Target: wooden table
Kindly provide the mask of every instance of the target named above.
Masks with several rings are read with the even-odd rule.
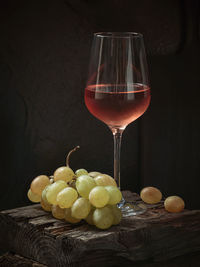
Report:
[[[165,211],[162,205],[159,204],[155,205],[148,205],[148,209],[145,214],[123,218],[120,225],[112,227],[105,231],[100,230],[83,222],[76,225],[72,225],[65,222],[54,219],[50,214],[42,210],[39,205],[34,205],[0,212],[0,248],[12,252],[1,257],[0,260],[0,266],[47,266],[51,267],[82,266],[139,266],[143,267],[174,266],[196,266],[200,265],[200,210],[195,210],[191,211],[185,210],[180,213],[173,214]],[[123,193],[128,201],[141,201],[138,195],[127,191]],[[27,265],[22,265],[24,260]],[[11,265],[13,261],[16,265]]]

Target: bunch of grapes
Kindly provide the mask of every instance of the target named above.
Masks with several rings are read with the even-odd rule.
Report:
[[[75,173],[69,166],[69,158],[72,152],[76,151],[80,147],[76,147],[68,153],[66,161],[66,166],[59,167],[52,176],[41,175],[37,177],[32,181],[28,194],[29,200],[35,203],[40,202],[43,209],[52,213],[53,217],[60,219],[64,219],[70,223],[77,223],[84,219],[87,223],[95,226],[100,229],[107,229],[113,225],[116,225],[120,223],[122,216],[121,210],[117,207],[117,203],[119,203],[122,198],[121,190],[120,192],[115,181],[111,176],[97,172],[88,172],[84,169],[78,169]]]

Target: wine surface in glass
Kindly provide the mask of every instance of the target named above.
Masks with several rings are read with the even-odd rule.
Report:
[[[94,116],[108,125],[114,127],[122,127],[127,125],[135,120],[139,117],[145,112],[149,105],[150,101],[150,88],[146,85],[135,83],[136,84],[120,85],[122,84],[117,85],[107,84],[89,85],[85,90],[85,102],[88,109]]]

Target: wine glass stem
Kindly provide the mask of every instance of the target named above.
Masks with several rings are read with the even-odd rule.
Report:
[[[124,129],[116,128],[111,128],[113,134],[114,140],[114,178],[120,190],[120,158],[121,146],[121,142],[122,134]]]

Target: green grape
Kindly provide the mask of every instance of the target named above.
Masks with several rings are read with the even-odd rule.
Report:
[[[94,172],[89,172],[88,175],[94,178],[99,175],[101,175],[101,173],[99,172],[92,171]]]
[[[119,224],[122,218],[122,213],[120,208],[119,208],[115,205],[108,205],[108,206],[111,210],[113,214],[114,217],[113,222],[112,224],[115,225]]]
[[[49,184],[48,186],[46,186],[42,193],[41,203],[41,207],[46,211],[51,211],[51,209],[52,205],[47,201],[46,195],[47,191],[50,186]]]
[[[54,173],[54,181],[63,180],[63,181],[68,182],[72,180],[75,175],[73,171],[70,167],[66,166],[62,166],[64,167],[59,167]]]
[[[117,185],[114,179],[110,176],[106,174],[101,174],[97,176],[94,178],[94,179],[96,183],[96,185],[101,186],[107,186],[111,185],[112,186],[116,186],[117,188]]]
[[[94,206],[98,208],[104,207],[104,206],[108,204],[109,200],[109,194],[107,190],[106,191],[105,187],[101,186],[97,186],[95,187],[90,191],[89,198],[90,203]]]
[[[92,205],[90,212],[86,218],[85,219],[86,222],[91,225],[94,225],[93,218],[93,214],[95,209]]]
[[[60,180],[55,182],[49,186],[46,194],[46,198],[49,203],[55,205],[57,204],[57,196],[60,191],[68,186],[65,181]]]
[[[91,205],[89,201],[90,200],[80,197],[82,198],[78,198],[74,203],[71,208],[71,213],[72,217],[79,219],[83,219],[87,217],[91,209]]]
[[[65,217],[65,209],[60,208],[58,205],[52,205],[52,209],[51,209],[53,217],[57,219],[64,219]]]
[[[83,169],[78,169],[78,171],[77,169],[75,173],[76,177],[78,177],[82,175],[87,175],[88,174],[87,170]]]
[[[47,211],[51,211],[51,209],[52,205],[47,202],[45,202],[42,198],[40,203],[43,210]]]
[[[49,204],[51,203],[48,203],[46,196],[47,191],[50,187],[50,185],[47,185],[44,189],[42,193],[42,196],[41,196],[43,200]]]
[[[54,183],[54,179],[52,178],[50,178],[50,184],[53,184]]]
[[[112,225],[114,220],[114,216],[110,208],[106,206],[107,207],[99,208],[98,208],[94,211],[93,216],[93,221],[96,227],[102,229],[107,229]]]
[[[80,219],[79,219],[72,217],[71,212],[71,208],[67,208],[66,210],[65,208],[65,220],[70,223],[74,224],[79,222],[82,220]]]
[[[41,175],[39,176],[38,176],[32,181],[31,186],[31,188],[30,186],[32,192],[35,194],[39,195],[40,197],[42,194],[42,192],[46,186],[50,184],[50,182],[49,178],[45,175]]]
[[[28,198],[31,202],[38,203],[41,201],[41,196],[38,195],[33,193],[31,190],[32,189],[29,189],[27,194]]]
[[[93,178],[87,175],[81,175],[81,176],[77,178],[76,183],[76,188],[77,190],[80,195],[81,196],[88,199],[90,191],[96,186],[96,184]]]
[[[121,192],[117,187],[113,186],[105,186],[105,189],[108,191],[110,199],[109,197],[109,199],[108,204],[113,205],[114,205],[120,202],[122,198],[122,196]]]
[[[68,187],[63,189],[58,193],[57,198],[57,205],[58,205],[62,208],[70,208],[78,197],[78,193],[77,192],[74,188],[70,187]]]

